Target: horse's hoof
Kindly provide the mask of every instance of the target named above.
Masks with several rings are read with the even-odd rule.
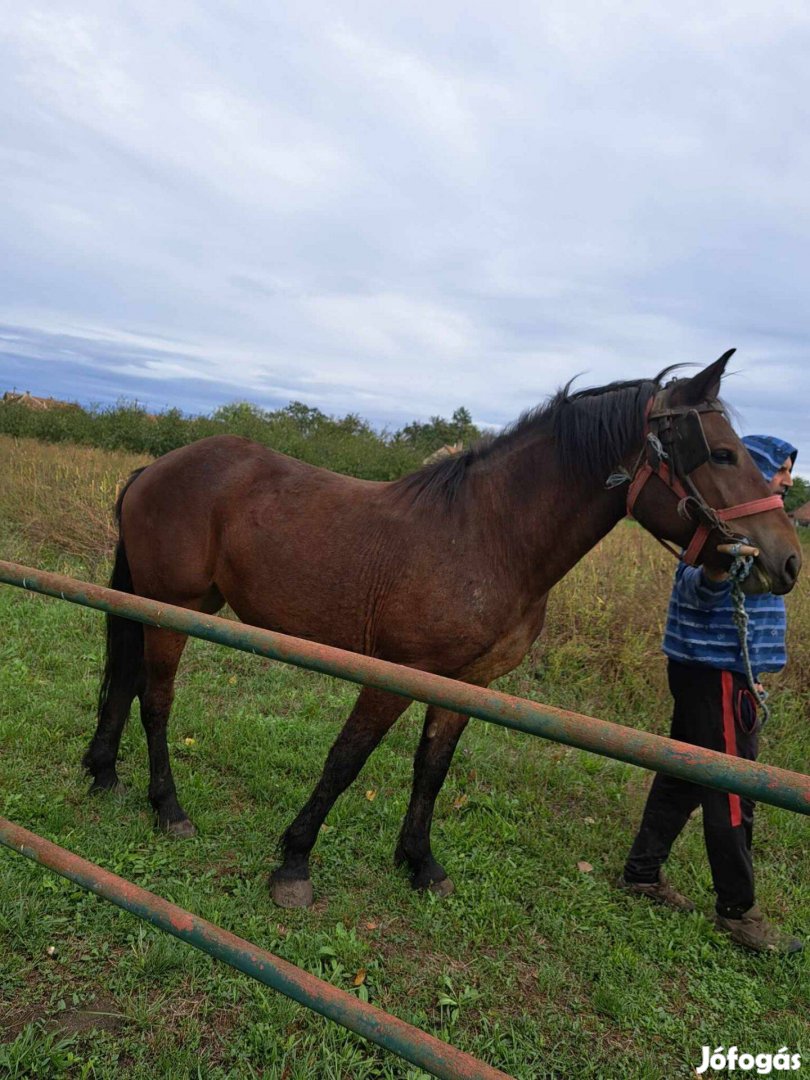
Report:
[[[271,897],[275,904],[283,908],[306,908],[313,905],[314,897],[312,885],[310,879],[300,880],[280,879],[278,880],[271,878],[270,889]]]
[[[88,794],[92,796],[108,793],[117,797],[123,797],[127,795],[128,791],[127,787],[120,780],[116,779],[111,783],[106,783],[95,780],[89,789]]]
[[[440,881],[432,882],[429,886],[429,891],[440,898],[444,898],[453,894],[455,887],[453,882],[448,876]]]
[[[196,836],[196,828],[188,818],[168,823],[163,828],[167,835],[177,839],[187,839]]]

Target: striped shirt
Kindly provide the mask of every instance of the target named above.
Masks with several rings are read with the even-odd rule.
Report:
[[[725,670],[745,672],[738,632],[732,618],[731,580],[715,583],[706,578],[700,568],[680,564],[676,570],[669,606],[662,651],[669,657],[683,663],[699,664]],[[749,617],[748,643],[752,669],[756,677],[765,672],[779,671],[787,662],[785,639],[786,631],[785,603],[781,596],[766,593],[746,596],[745,607]]]

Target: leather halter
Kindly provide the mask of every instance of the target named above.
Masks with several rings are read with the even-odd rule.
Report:
[[[696,565],[711,532],[716,529],[725,537],[735,541],[748,539],[733,532],[725,522],[775,509],[784,509],[783,498],[777,494],[729,507],[716,509],[709,506],[694,484],[689,474],[678,469],[677,457],[667,453],[660,435],[670,435],[669,446],[673,446],[672,431],[676,419],[694,411],[699,420],[699,413],[723,412],[718,402],[707,402],[695,407],[681,407],[663,408],[665,391],[661,391],[648,402],[645,412],[644,444],[633,474],[627,496],[627,514],[632,517],[634,505],[648,480],[655,474],[679,497],[678,512],[682,517],[696,522],[696,529],[686,549],[680,554],[666,540],[659,540],[675,557],[689,565]]]

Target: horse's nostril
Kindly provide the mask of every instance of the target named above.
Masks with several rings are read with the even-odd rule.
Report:
[[[796,554],[792,554],[787,560],[785,566],[785,578],[792,583],[795,583],[798,576],[801,564],[800,557]]]

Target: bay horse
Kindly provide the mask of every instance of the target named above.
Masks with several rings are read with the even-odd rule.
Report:
[[[728,557],[717,552],[718,541],[736,535],[722,519],[744,519],[744,534],[761,552],[746,589],[786,594],[795,583],[802,558],[794,529],[716,401],[730,351],[695,376],[661,383],[672,367],[654,378],[571,392],[570,385],[496,437],[393,482],[370,482],[316,468],[240,437],[215,436],[172,451],[132,476],[116,501],[119,536],[110,586],[205,613],[216,613],[226,602],[244,622],[485,686],[517,666],[541,631],[549,590],[628,512],[623,480],[631,481],[633,517],[657,537],[686,549],[699,529],[705,534],[694,562],[728,566]],[[180,838],[195,832],[178,799],[168,754],[167,726],[185,634],[108,615],[106,664],[99,699],[97,730],[83,759],[96,791],[115,788],[119,740],[133,700],[138,696],[150,763],[149,797],[161,828]],[[329,810],[410,702],[394,693],[364,687],[333,746],[312,796],[281,838],[281,864],[271,876],[271,896],[282,906],[308,906],[313,900],[308,858]],[[469,717],[430,705],[415,758],[412,792],[394,857],[408,866],[413,886],[447,895],[453,883],[430,849],[433,806]]]

